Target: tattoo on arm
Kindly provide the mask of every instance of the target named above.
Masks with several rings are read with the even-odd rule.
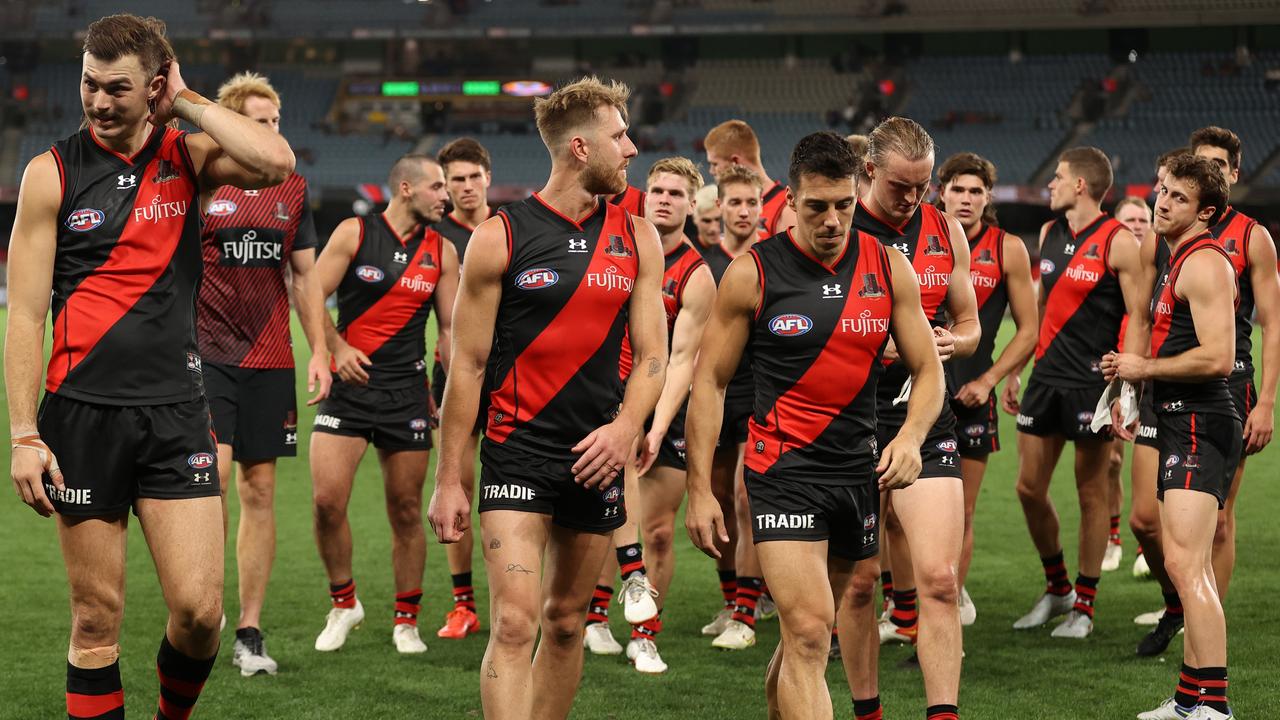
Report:
[[[523,574],[534,574],[534,571],[526,568],[519,564],[508,564],[505,572],[510,573],[515,572]]]
[[[500,539],[495,538],[489,542],[489,549],[494,550],[499,549],[502,545]]]
[[[661,365],[656,358],[651,358],[649,362],[647,373],[648,377],[653,377],[661,372]]]

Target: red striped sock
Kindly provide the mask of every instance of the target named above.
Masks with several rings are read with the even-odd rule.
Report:
[[[619,568],[619,575],[624,581],[633,575],[645,575],[642,546],[638,543],[634,543],[616,548],[615,552]]]
[[[737,586],[736,570],[732,569],[726,570],[718,570],[719,583],[722,594],[723,604],[724,608],[731,609],[735,606]]]
[[[330,583],[330,594],[333,607],[338,608],[350,609],[355,607],[356,589],[354,579],[349,580],[341,583]]]
[[[1113,545],[1121,545],[1121,540],[1119,528],[1120,515],[1112,515],[1110,518],[1110,527],[1109,542]]]
[[[1165,616],[1170,618],[1184,616],[1184,611],[1181,603],[1179,594],[1175,591],[1171,593],[1163,593],[1163,597],[1165,602]]]
[[[1071,591],[1072,587],[1068,577],[1063,553],[1060,551],[1053,556],[1041,558],[1047,585],[1046,592],[1057,595],[1065,595]]]
[[[472,572],[467,572],[450,575],[453,588],[452,592],[455,608],[461,607],[469,610],[472,612],[476,612],[476,606],[474,590],[472,583]]]
[[[586,623],[588,625],[596,623],[608,623],[608,618],[609,604],[613,597],[614,592],[613,587],[598,585],[595,588],[589,608]]]
[[[216,660],[216,651],[213,657],[202,660],[191,658],[183,654],[171,645],[166,636],[162,640],[157,657],[157,670],[160,686],[158,708],[155,714],[155,720],[188,720]]]
[[[1185,709],[1192,708],[1200,702],[1200,687],[1198,675],[1198,670],[1184,663],[1181,668],[1174,697],[1176,704]]]
[[[92,669],[80,668],[67,663],[66,702],[68,718],[76,720],[124,720],[124,695],[121,682],[118,660],[105,667]]]
[[[1099,578],[1078,575],[1075,583],[1076,599],[1073,609],[1083,613],[1090,618],[1094,618],[1094,606]]]
[[[1218,712],[1225,714],[1229,713],[1228,694],[1228,680],[1226,667],[1207,667],[1198,669],[1196,676],[1199,681],[1200,694],[1199,699],[1201,703]]]
[[[737,581],[737,591],[734,611],[732,619],[743,623],[749,627],[754,628],[756,607],[761,594],[762,579],[755,577],[739,577]]]
[[[926,709],[926,716],[927,720],[959,720],[958,707],[955,705],[933,705]]]
[[[642,623],[634,625],[632,627],[631,639],[636,639],[645,638],[656,641],[657,635],[662,631],[662,624],[660,615]]]
[[[881,578],[883,599],[882,607],[887,608],[889,603],[893,596],[894,586],[892,572],[888,570],[884,570],[881,574]]]
[[[854,699],[853,702],[855,720],[882,720],[883,716],[883,711],[879,697],[878,695],[871,698],[862,700]]]
[[[900,628],[908,628],[915,625],[918,621],[917,598],[917,591],[914,587],[904,590],[894,589],[893,594],[894,606],[890,616],[891,622]]]
[[[395,600],[394,625],[404,624],[416,625],[421,605],[422,591],[420,587],[411,590],[395,593]]]

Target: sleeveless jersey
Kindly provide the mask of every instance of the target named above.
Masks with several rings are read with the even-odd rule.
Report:
[[[639,189],[629,185],[626,190],[616,195],[609,198],[608,202],[623,209],[630,214],[639,217],[644,217],[644,209],[646,193]]]
[[[717,285],[734,258],[718,243],[709,247],[696,242],[692,244],[708,266]]]
[[[877,217],[859,200],[852,227],[875,237],[885,246],[891,246],[903,253],[912,265],[918,279],[922,308],[931,325],[935,327],[945,326],[948,321],[945,304],[954,265],[949,225],[943,213],[933,205],[922,204],[905,224],[895,226]],[[882,421],[897,426],[906,419],[907,403],[892,405],[910,374],[901,362],[891,362],[887,367],[878,389],[879,406],[878,410]],[[945,422],[949,412],[945,404],[941,416]]]
[[[761,201],[760,227],[761,233],[761,239],[767,239],[787,229],[778,227],[781,215],[786,206],[787,186],[776,180],[773,185],[763,193]]]
[[[289,318],[290,302],[285,278],[292,252],[316,247],[317,240],[307,195],[307,183],[301,175],[293,174],[280,185],[259,190],[245,190],[223,185],[214,194],[205,211],[202,235],[204,278],[199,292],[198,319],[200,353],[205,361],[247,368],[292,368],[294,364]]]
[[[544,457],[565,460],[575,457],[570,449],[595,429],[615,418],[624,389],[618,374],[621,343],[627,321],[627,308],[639,267],[631,214],[600,199],[592,213],[575,222],[550,207],[536,194],[498,211],[507,235],[509,263],[504,273],[489,367],[494,383],[489,405],[486,437],[490,441]]]
[[[944,364],[953,384],[957,388],[975,379],[991,368],[994,363],[994,351],[996,338],[1008,304],[1008,294],[1005,280],[1003,247],[1006,233],[999,228],[983,224],[976,240],[970,241],[970,279],[975,291],[981,335],[978,345],[972,356],[961,358],[953,358]]]
[[[753,387],[751,377],[750,349],[748,345],[744,350],[738,366],[726,389],[725,402],[726,407],[743,407],[749,404],[753,395]],[[707,264],[718,287],[724,274],[734,259],[721,244],[706,246],[695,244],[696,248]]]
[[[457,252],[459,266],[462,263],[469,240],[475,228],[460,221],[452,212],[447,214],[438,222],[431,227],[438,232],[446,239],[453,243]],[[489,217],[492,217],[495,211],[491,208]]]
[[[191,401],[204,395],[196,330],[196,298],[202,270],[197,176],[186,144],[186,133],[168,128],[154,129],[143,148],[130,158],[109,150],[86,128],[52,146],[61,184],[51,302],[53,339],[46,379],[46,391],[85,402],[113,405],[155,405]]]
[[[755,246],[750,252],[760,276],[761,297],[750,339],[755,395],[744,464],[753,471],[767,476],[846,486],[873,481],[878,452],[876,445],[876,386],[884,367],[880,361],[889,333],[892,310],[892,280],[886,252],[875,237],[855,231],[850,237],[843,255],[828,268],[797,245],[789,230]]]
[[[677,316],[683,305],[683,294],[688,281],[694,271],[706,263],[685,238],[669,252],[664,254],[664,272],[661,289],[667,328],[667,347],[671,347]],[[630,376],[633,360],[629,336],[625,332],[620,357],[620,377],[625,381]]]
[[[1255,301],[1250,272],[1251,267],[1248,252],[1249,237],[1258,222],[1229,206],[1221,219],[1210,231],[1223,248],[1235,271],[1238,285],[1238,301],[1235,319],[1236,335],[1236,356],[1232,374],[1247,377],[1253,376],[1252,347],[1252,318],[1255,307]]]
[[[1040,381],[1064,388],[1086,388],[1105,384],[1099,367],[1102,356],[1117,347],[1125,305],[1118,278],[1108,265],[1111,244],[1116,234],[1126,228],[1119,222],[1105,215],[1100,215],[1077,234],[1071,231],[1065,219],[1056,219],[1047,231],[1041,249],[1040,269],[1043,294],[1046,298],[1035,355],[1037,359],[1031,376]]]
[[[1209,231],[1185,243],[1173,253],[1168,269],[1157,286],[1152,302],[1151,356],[1157,358],[1176,356],[1199,346],[1194,321],[1189,303],[1177,296],[1174,290],[1179,274],[1187,258],[1196,251],[1206,249],[1226,255],[1225,251]],[[1234,405],[1225,377],[1184,382],[1163,380],[1153,380],[1153,406],[1158,413],[1203,412],[1236,416]]]
[[[391,389],[426,383],[425,344],[426,325],[441,271],[443,238],[433,230],[417,226],[406,238],[400,237],[382,214],[360,218],[360,244],[337,289],[338,319],[337,328],[345,341],[368,356],[373,365],[366,368],[370,388]]]

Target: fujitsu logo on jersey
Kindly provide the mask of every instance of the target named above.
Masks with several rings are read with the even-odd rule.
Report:
[[[855,334],[863,336],[886,333],[888,331],[889,319],[872,317],[873,313],[870,309],[864,309],[857,318],[842,318],[840,322],[840,332]]]
[[[1158,300],[1153,310],[1153,315],[1162,316],[1172,315],[1173,309],[1172,305],[1162,300]]]
[[[223,258],[243,265],[253,261],[281,261],[282,246],[276,239],[258,239],[258,232],[254,229],[250,229],[240,235],[239,239],[224,240],[222,247]]]
[[[979,273],[971,273],[970,276],[972,283],[975,288],[981,288],[992,289],[996,288],[999,282],[998,278],[993,276]]]
[[[920,286],[923,288],[944,287],[949,286],[950,278],[950,273],[936,271],[935,266],[928,266],[918,277]]]
[[[189,202],[184,200],[172,201],[163,201],[158,193],[153,198],[150,204],[134,208],[134,221],[156,223],[174,217],[186,216]]]
[[[783,337],[791,337],[806,334],[812,327],[812,321],[809,317],[799,314],[782,314],[770,319],[768,326],[771,333]]]
[[[609,266],[604,273],[590,273],[586,275],[587,288],[595,287],[602,288],[608,291],[621,290],[626,293],[632,292],[634,282],[633,278],[618,273],[618,268],[614,266]]]
[[[1099,281],[1101,277],[1101,272],[1094,270],[1088,270],[1081,266],[1069,266],[1065,272],[1065,276],[1071,279],[1081,282],[1095,283]]]
[[[399,285],[415,293],[429,294],[433,292],[436,286],[434,282],[426,279],[420,274],[416,274],[412,277],[404,276],[400,278]]]

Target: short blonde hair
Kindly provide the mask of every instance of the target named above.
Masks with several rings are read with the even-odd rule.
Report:
[[[278,94],[267,78],[257,73],[247,71],[235,75],[220,86],[217,96],[217,103],[221,106],[238,113],[242,113],[246,100],[251,97],[261,97],[273,103],[277,108],[281,108],[281,102]]]
[[[733,119],[721,123],[708,132],[704,140],[704,145],[706,149],[722,156],[738,155],[750,162],[759,164],[761,159],[759,142],[755,133],[747,123],[741,120]]]
[[[870,179],[866,172],[865,163],[868,150],[869,140],[867,136],[862,134],[850,134],[845,137],[858,161],[855,175],[857,182],[861,185],[868,183]]]
[[[687,158],[677,156],[660,159],[653,164],[648,172],[647,179],[650,180],[659,173],[668,173],[682,177],[688,182],[690,199],[694,197],[702,187],[704,183],[704,179],[694,163]]]
[[[754,187],[758,194],[763,191],[763,183],[758,174],[745,166],[734,164],[725,169],[716,177],[719,199],[723,199],[725,195],[725,188],[732,184],[744,184]]]
[[[1144,211],[1150,220],[1151,214],[1151,210],[1143,198],[1135,195],[1129,195],[1120,200],[1116,205],[1113,211],[1113,215],[1118,215],[1122,208],[1129,205],[1137,206]]]
[[[934,142],[926,130],[916,122],[908,118],[895,116],[882,121],[869,135],[866,157],[876,166],[884,167],[891,153],[897,154],[909,161],[921,160],[932,155],[935,150]]]
[[[715,208],[718,195],[718,186],[714,184],[704,185],[695,195],[695,206],[700,211]]]
[[[534,99],[534,110],[536,125],[544,144],[554,153],[564,142],[572,131],[596,119],[595,111],[602,106],[608,106],[618,109],[624,122],[628,121],[627,103],[630,95],[628,85],[612,79],[607,84],[595,76],[588,76],[561,87],[547,97]]]

